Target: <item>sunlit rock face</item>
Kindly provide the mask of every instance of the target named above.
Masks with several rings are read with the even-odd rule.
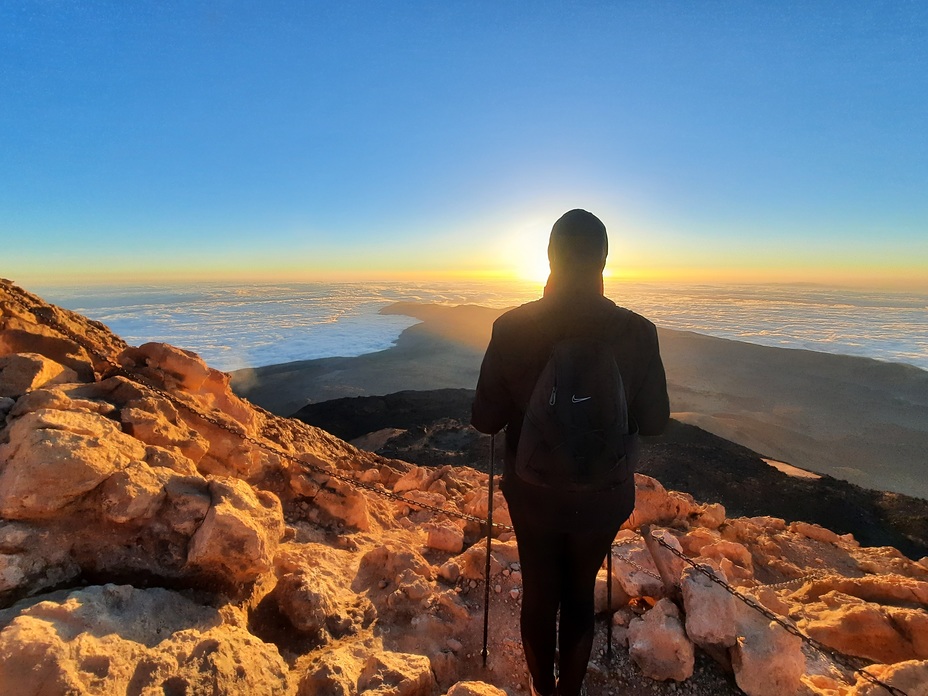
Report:
[[[21,694],[361,694],[488,696],[528,693],[518,620],[523,585],[516,538],[505,526],[494,529],[490,552],[490,626],[487,670],[480,661],[487,547],[484,524],[424,507],[431,506],[481,518],[488,512],[486,475],[465,467],[420,467],[361,451],[321,430],[256,409],[230,392],[227,378],[190,353],[161,343],[130,348],[99,324],[52,306],[4,281],[0,295],[0,693]],[[909,693],[919,693],[928,661],[928,569],[889,548],[867,548],[820,527],[770,518],[728,519],[721,505],[700,503],[639,474],[636,516],[618,536],[611,579],[602,570],[595,590],[597,611],[615,613],[614,649],[628,667],[627,679],[678,681],[681,694],[707,676],[693,667],[694,645],[713,651],[746,693],[876,693],[871,684],[824,669],[789,635],[707,578],[710,573],[828,645],[878,664],[870,671]],[[695,561],[702,572],[664,550],[655,558],[636,526],[648,523],[662,529],[668,544]],[[589,693],[609,693],[609,668],[601,663],[605,632],[598,627]],[[496,491],[494,519],[510,524],[504,498]],[[398,500],[349,483],[352,479],[402,497]],[[608,582],[613,587],[611,609],[605,600]]]

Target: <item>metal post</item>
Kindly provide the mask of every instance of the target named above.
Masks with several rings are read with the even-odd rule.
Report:
[[[485,581],[484,614],[483,643],[482,655],[483,667],[487,668],[488,650],[488,630],[490,591],[491,545],[493,525],[493,502],[495,466],[495,435],[491,435],[490,444],[488,487],[488,510],[486,546]]]

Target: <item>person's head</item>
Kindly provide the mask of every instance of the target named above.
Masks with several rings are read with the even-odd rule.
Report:
[[[548,258],[552,274],[573,276],[586,275],[600,275],[604,268],[608,250],[608,240],[605,226],[596,216],[586,210],[574,209],[564,214],[555,222],[550,235],[548,247]]]

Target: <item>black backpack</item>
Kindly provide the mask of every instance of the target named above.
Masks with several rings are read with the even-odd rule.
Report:
[[[633,474],[637,460],[637,425],[630,419],[621,375],[615,360],[613,348],[598,335],[563,338],[555,344],[548,360],[536,382],[525,412],[515,463],[515,475],[532,484],[566,491],[593,491],[610,489],[623,483]]]

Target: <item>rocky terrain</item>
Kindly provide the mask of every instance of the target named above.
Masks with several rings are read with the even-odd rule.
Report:
[[[502,498],[496,495],[489,590],[491,623],[487,668],[480,660],[486,551],[481,521],[487,513],[487,475],[465,465],[425,467],[360,449],[312,425],[271,415],[232,394],[228,376],[209,368],[195,355],[163,343],[129,347],[101,325],[53,306],[5,281],[0,281],[0,675],[2,694],[239,694],[483,696],[527,693],[517,618],[521,584],[517,550]],[[591,694],[863,694],[884,694],[886,689],[815,651],[794,633],[803,632],[902,694],[928,694],[928,560],[915,561],[890,546],[869,546],[818,525],[770,516],[730,517],[721,503],[666,489],[656,478],[639,474],[637,509],[613,549],[613,577],[602,571],[597,596],[603,620],[613,623],[613,659],[607,659],[600,629],[588,682]],[[763,614],[709,580],[712,575],[764,609]],[[606,611],[606,586],[612,587],[613,611]]]
[[[914,560],[928,556],[928,500],[890,492],[870,490],[833,477],[789,468],[793,475],[782,472],[757,453],[691,425],[672,420],[663,436],[642,439],[639,472],[652,476],[671,489],[688,493],[698,500],[721,502],[730,516],[772,515],[790,521],[810,521],[842,534],[850,533],[865,546],[893,546]],[[441,389],[425,391],[406,391],[382,396],[341,398],[305,406],[292,415],[364,448],[392,458],[430,466],[453,464],[487,470],[490,440],[468,426],[474,391],[467,389]],[[497,461],[502,461],[502,436],[498,444]]]

